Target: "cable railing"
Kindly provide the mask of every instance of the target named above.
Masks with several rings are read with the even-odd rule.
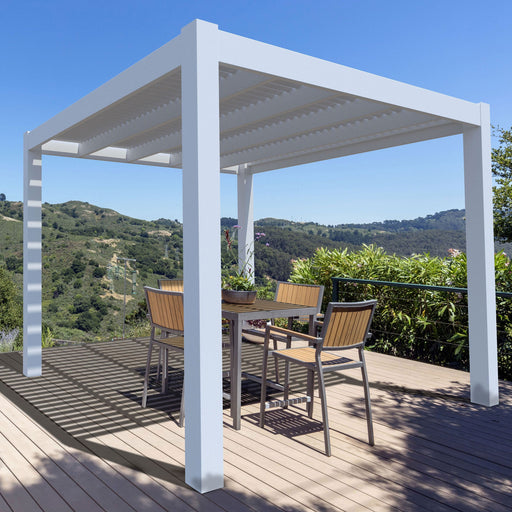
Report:
[[[340,277],[333,277],[332,282],[332,301],[353,301],[377,298],[378,304],[372,327],[373,337],[369,345],[372,350],[466,370],[469,369],[467,288],[441,286]],[[496,292],[498,351],[498,362],[500,377],[512,381],[512,292]]]

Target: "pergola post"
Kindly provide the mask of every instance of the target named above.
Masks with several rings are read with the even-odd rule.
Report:
[[[185,373],[185,478],[187,484],[202,493],[223,487],[222,349],[221,322],[220,227],[219,118],[219,53],[218,30],[216,25],[196,20],[183,28],[182,87],[183,204],[184,287]]]
[[[41,326],[42,316],[42,246],[41,237],[42,223],[41,219],[42,197],[42,157],[40,148],[29,150],[27,143],[27,134],[24,136],[24,172],[23,176],[24,186],[23,247],[23,375],[30,377],[40,376],[42,372],[42,342],[41,338],[42,330]]]
[[[254,271],[254,231],[253,208],[253,175],[247,170],[246,166],[239,166],[237,178],[238,216],[238,224],[240,225],[238,250],[239,264],[241,270],[245,264],[246,271],[250,269]],[[252,272],[252,278],[254,281],[254,272]]]
[[[497,356],[496,310],[493,229],[491,162],[490,116],[489,104],[480,104],[481,118],[481,126],[475,127],[466,125],[463,132],[464,148],[465,196],[466,220],[467,258],[469,324],[470,368],[471,402],[492,407],[499,403]]]

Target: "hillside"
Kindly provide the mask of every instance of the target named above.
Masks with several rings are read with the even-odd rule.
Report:
[[[77,201],[71,201],[61,204],[43,204],[42,211],[43,283],[43,321],[58,339],[87,340],[119,336],[122,332],[124,293],[126,289],[126,317],[140,313],[139,304],[143,299],[143,285],[156,286],[158,278],[174,278],[182,276],[182,224],[168,219],[145,221],[122,215],[112,210]],[[269,228],[264,243],[257,244],[255,250],[258,281],[264,276],[274,279],[287,279],[291,269],[291,258],[310,257],[318,246],[325,245],[332,248],[348,245],[298,232]],[[0,201],[0,262],[10,271],[21,295],[22,273],[22,202]],[[125,281],[124,260],[119,258],[136,259],[135,263],[127,261]]]
[[[147,222],[121,215],[114,211],[85,203],[71,201],[63,204],[53,205],[45,203],[42,209],[43,287],[43,319],[57,338],[78,340],[111,337],[118,335],[122,332],[123,299],[126,284],[127,314],[137,308],[137,303],[143,299],[143,285],[156,285],[159,277],[180,277],[182,270],[182,225],[173,221],[157,222]],[[21,290],[22,270],[22,203],[5,201],[0,204],[0,259],[13,274],[15,281]],[[125,283],[123,262],[117,258],[137,259],[135,266],[131,261],[127,265],[127,278]]]
[[[334,243],[355,246],[375,244],[382,247],[388,252],[403,256],[408,256],[419,253],[428,253],[434,256],[446,257],[448,249],[455,248],[465,251],[465,210],[449,210],[420,218],[409,220],[397,221],[389,220],[367,224],[352,224],[326,225],[310,222],[295,222],[282,219],[267,218],[256,221],[256,225],[262,229],[278,228],[320,237]]]
[[[140,311],[138,305],[143,299],[143,285],[157,286],[157,279],[182,277],[182,226],[180,222],[166,219],[145,221],[122,215],[112,210],[77,201],[71,201],[63,204],[43,204],[42,240],[43,244],[43,320],[57,338],[78,340],[118,336],[122,332],[123,300],[126,289],[127,317]],[[311,257],[318,247],[358,249],[364,244],[377,244],[389,252],[404,256],[426,252],[432,255],[446,256],[449,248],[465,249],[463,210],[451,210],[411,221],[388,221],[370,224],[326,226],[314,223],[300,223],[279,219],[261,219],[255,223],[255,230],[266,234],[255,244],[256,276],[260,283],[264,277],[286,281],[291,269],[291,259]],[[22,271],[22,204],[18,202],[0,201],[0,261],[10,272],[21,293]],[[237,223],[236,219],[222,218],[222,228],[231,227]],[[137,259],[126,264],[126,281],[124,278],[124,260],[118,258]]]

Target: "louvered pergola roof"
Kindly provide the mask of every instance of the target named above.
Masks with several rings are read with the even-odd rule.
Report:
[[[221,40],[219,74],[220,142],[220,166],[222,172],[234,173],[241,164],[254,173],[424,140],[462,133],[464,124],[480,125],[479,105],[380,77],[332,63],[219,31]],[[44,154],[182,168],[181,130],[181,74],[178,37],[65,110],[33,132],[29,138],[41,146]]]

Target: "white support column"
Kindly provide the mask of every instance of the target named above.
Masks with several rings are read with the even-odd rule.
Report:
[[[497,360],[497,348],[494,259],[491,158],[490,121],[489,105],[481,103],[481,127],[466,126],[463,133],[464,147],[465,196],[466,220],[468,291],[471,401],[482,405],[491,406],[499,404]]]
[[[254,270],[254,231],[253,208],[253,175],[247,170],[245,166],[240,166],[238,171],[237,180],[238,210],[238,224],[241,226],[239,230],[239,238],[238,251],[240,270],[246,262],[246,269]],[[254,273],[252,277],[254,280]]]
[[[223,465],[222,359],[221,314],[220,233],[219,94],[218,29],[216,25],[196,20],[182,29],[183,44],[182,71],[183,192],[185,355],[185,481],[192,487],[202,493],[223,487],[224,482]]]
[[[42,157],[40,149],[29,150],[26,143],[28,132],[24,138],[24,204],[23,227],[23,372],[25,376],[33,377],[42,375],[42,342],[41,338],[42,302],[42,248],[41,235],[42,223],[41,218],[42,198]]]

